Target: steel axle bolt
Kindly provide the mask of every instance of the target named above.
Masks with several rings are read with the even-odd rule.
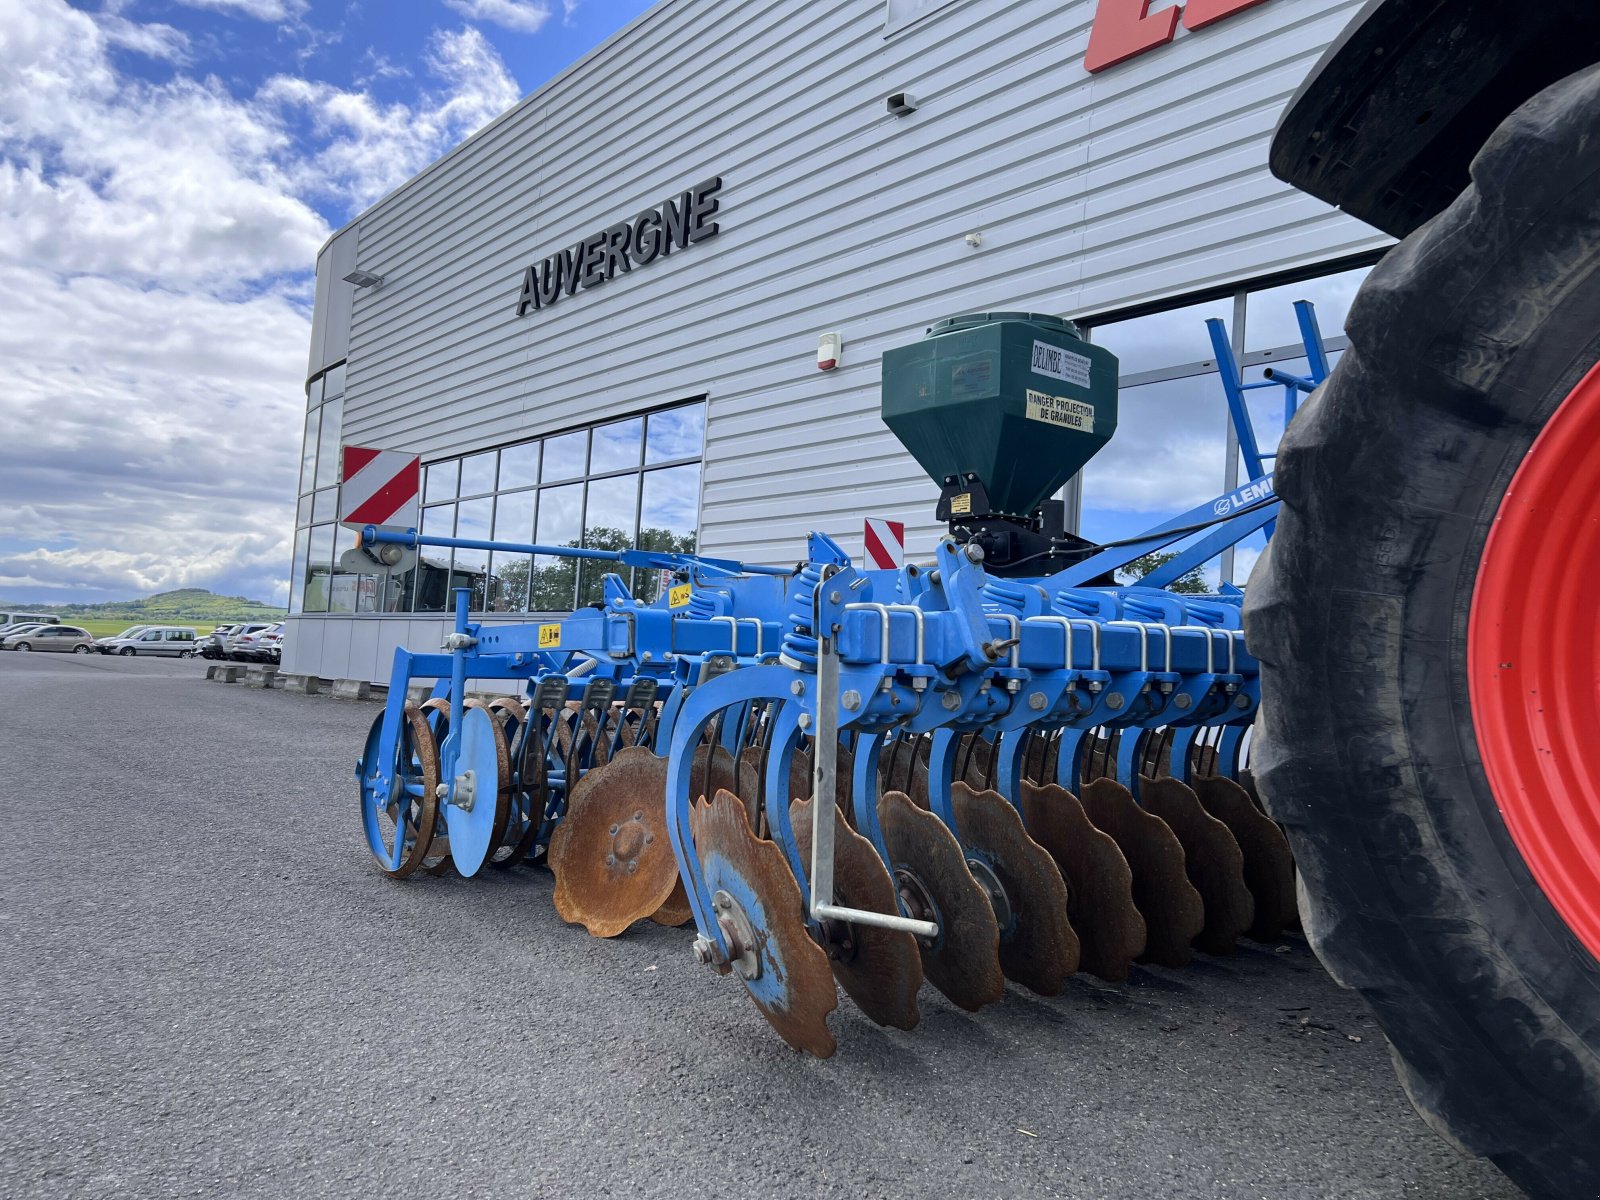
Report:
[[[858,691],[852,690],[847,690],[844,694],[842,700],[843,706],[846,710],[854,712],[860,708],[861,704],[861,697]]]
[[[796,696],[804,695],[805,691],[805,683],[801,680],[797,679],[791,682],[790,689],[792,694]]]
[[[943,695],[941,702],[942,706],[947,710],[955,710],[961,706],[961,701],[959,695],[953,692],[948,692]]]
[[[1047,699],[1043,693],[1035,692],[1030,695],[1029,700],[1029,706],[1032,711],[1041,711],[1045,709],[1047,705]]]

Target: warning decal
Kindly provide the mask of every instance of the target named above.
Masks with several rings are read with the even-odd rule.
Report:
[[[1031,368],[1035,373],[1047,376],[1085,388],[1091,387],[1091,375],[1092,361],[1086,356],[1036,340],[1033,346]]]
[[[1095,406],[1066,397],[1054,396],[1030,389],[1026,393],[1026,414],[1027,418],[1087,433],[1094,433]]]

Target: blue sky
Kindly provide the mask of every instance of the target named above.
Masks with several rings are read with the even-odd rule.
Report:
[[[286,596],[314,254],[329,233],[646,10],[644,0],[28,0],[0,21],[0,409],[13,436],[0,440],[0,601],[95,601],[190,585],[282,602]]]

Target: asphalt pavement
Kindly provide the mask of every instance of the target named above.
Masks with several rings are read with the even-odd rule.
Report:
[[[1011,988],[1002,1004],[969,1016],[925,987],[922,1026],[911,1033],[876,1028],[843,999],[832,1020],[840,1052],[827,1062],[792,1053],[769,1030],[738,984],[692,964],[689,932],[642,924],[614,941],[596,941],[556,917],[545,871],[393,882],[379,874],[361,839],[352,764],[378,706],[205,682],[203,662],[0,654],[0,804],[13,848],[0,885],[0,1188],[6,1197],[333,1196],[1340,1198],[1498,1199],[1520,1195],[1488,1164],[1462,1158],[1422,1124],[1397,1087],[1383,1038],[1359,998],[1336,987],[1301,941],[1256,945],[1176,971],[1137,968],[1126,986],[1075,977],[1051,1000]]]

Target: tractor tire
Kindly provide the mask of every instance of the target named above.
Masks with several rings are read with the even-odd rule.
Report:
[[[1364,284],[1347,322],[1351,349],[1287,431],[1277,460],[1282,516],[1246,592],[1246,639],[1262,663],[1263,699],[1252,757],[1268,810],[1286,827],[1299,863],[1306,935],[1336,980],[1363,993],[1388,1037],[1401,1081],[1423,1118],[1461,1148],[1489,1158],[1531,1195],[1573,1200],[1600,1194],[1600,925],[1600,791],[1548,786],[1556,764],[1581,783],[1600,740],[1594,695],[1600,516],[1583,510],[1600,488],[1575,471],[1565,492],[1576,509],[1542,512],[1539,567],[1518,573],[1527,595],[1473,616],[1476,588],[1490,578],[1489,536],[1512,510],[1512,478],[1549,451],[1553,417],[1600,422],[1600,66],[1556,83],[1511,115],[1476,157],[1468,191],[1388,254]],[[1509,740],[1533,770],[1508,777],[1506,740],[1486,722],[1508,696],[1567,738]],[[1586,685],[1589,702],[1544,716],[1555,695],[1531,690],[1522,669],[1549,656]],[[1491,662],[1497,687],[1481,686],[1485,627],[1531,640],[1530,662]],[[1557,813],[1541,851],[1512,822],[1528,804]],[[1565,609],[1539,604],[1540,588],[1587,595]],[[1552,851],[1569,866],[1564,879],[1536,867]],[[1594,446],[1592,468],[1600,473],[1600,433],[1568,444]]]

